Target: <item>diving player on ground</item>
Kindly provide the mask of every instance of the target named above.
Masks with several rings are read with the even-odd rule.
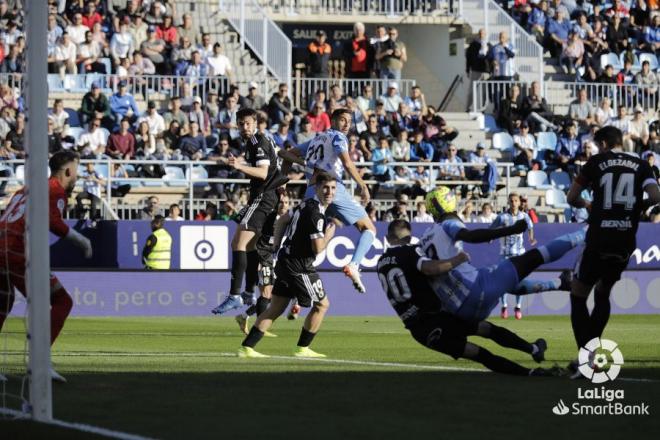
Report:
[[[279,156],[290,162],[295,162],[306,166],[310,171],[314,170],[312,175],[307,174],[310,182],[304,198],[310,198],[314,196],[314,185],[316,173],[324,170],[337,180],[337,193],[334,201],[328,210],[328,215],[338,219],[345,225],[355,225],[361,235],[350,263],[343,268],[344,274],[350,278],[358,292],[363,294],[366,290],[359,273],[359,265],[371,247],[376,233],[376,228],[368,216],[364,208],[354,201],[351,195],[342,182],[343,175],[345,169],[358,185],[364,206],[368,203],[370,196],[369,191],[358,172],[348,153],[348,141],[346,136],[350,130],[352,121],[352,113],[346,109],[336,109],[332,114],[331,120],[332,128],[323,133],[319,134],[310,141],[292,150],[305,157],[303,162],[300,157],[280,149]]]
[[[443,305],[428,282],[428,277],[437,277],[448,273],[453,269],[469,261],[469,257],[464,251],[444,260],[429,259],[419,247],[409,245],[411,237],[410,224],[404,220],[396,220],[389,224],[387,238],[390,246],[380,259],[377,265],[378,276],[391,304],[415,340],[426,347],[450,355],[455,359],[462,358],[470,359],[480,363],[495,372],[525,376],[549,376],[558,374],[554,369],[548,370],[542,368],[530,369],[502,357],[493,354],[486,349],[467,341],[467,336],[476,335],[490,339],[504,347],[511,348],[530,354],[536,362],[542,362],[547,345],[544,339],[539,339],[533,343],[529,343],[507,329],[496,326],[486,321],[467,321],[442,311]]]
[[[337,185],[335,178],[325,173],[317,173],[315,186],[316,196],[306,200],[277,221],[275,229],[275,247],[279,248],[285,226],[285,240],[279,252],[275,270],[276,277],[270,305],[257,319],[238,352],[239,357],[268,357],[255,351],[254,348],[272,324],[286,309],[291,299],[297,299],[301,307],[312,307],[304,322],[294,356],[301,357],[326,357],[309,348],[320,327],[329,304],[322,282],[313,265],[316,256],[323,251],[334,234],[335,228],[334,223],[326,221],[325,212],[335,196]]]
[[[256,244],[268,216],[275,208],[278,201],[277,188],[286,183],[287,179],[280,174],[277,165],[277,158],[273,141],[267,137],[257,132],[257,111],[248,108],[237,111],[237,118],[241,137],[245,144],[245,162],[230,155],[228,165],[250,177],[250,197],[247,205],[240,211],[236,220],[239,224],[232,240],[232,255],[231,284],[229,294],[221,304],[211,311],[215,314],[222,314],[234,309],[239,308],[246,302],[250,303],[253,299],[251,294],[242,295],[243,279],[245,275],[256,278],[258,274],[258,255],[256,249]],[[248,284],[257,284],[248,279]]]
[[[660,192],[652,170],[646,161],[625,153],[621,149],[623,142],[622,131],[610,125],[597,131],[593,138],[599,149],[599,154],[591,156],[570,188],[567,198],[569,203],[576,208],[586,208],[590,211],[586,241],[576,265],[571,294],[571,321],[577,346],[582,348],[591,339],[602,336],[610,315],[610,304],[609,297],[613,286],[620,278],[636,245],[636,234],[644,203],[643,196],[644,190],[649,196],[648,202],[652,205],[660,203]],[[593,200],[591,204],[579,196],[584,187],[593,190]],[[590,316],[587,307],[587,299],[594,285],[594,307]],[[576,361],[570,365],[579,378]]]
[[[28,194],[24,187],[14,194],[0,220],[0,331],[12,308],[14,300],[14,287],[25,296],[27,292],[25,282],[26,261],[25,256],[25,213]],[[53,155],[49,161],[51,176],[48,181],[49,189],[49,229],[52,234],[70,241],[83,251],[85,258],[92,258],[92,247],[89,240],[63,222],[62,214],[66,208],[68,198],[75,187],[79,162],[78,154],[71,151],[62,151]],[[51,321],[51,344],[55,342],[73,305],[72,299],[56,277],[50,274]],[[65,382],[66,380],[51,368],[51,375],[54,380]]]

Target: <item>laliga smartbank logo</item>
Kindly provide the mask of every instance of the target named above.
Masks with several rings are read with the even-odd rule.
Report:
[[[579,387],[577,391],[577,401],[566,405],[562,399],[552,408],[552,412],[556,415],[649,415],[649,405],[643,402],[632,404],[624,403],[625,393],[623,389],[615,389],[602,387],[586,388]],[[586,378],[595,384],[599,384],[615,380],[619,373],[624,362],[623,355],[616,342],[606,339],[594,338],[578,351],[578,371]]]

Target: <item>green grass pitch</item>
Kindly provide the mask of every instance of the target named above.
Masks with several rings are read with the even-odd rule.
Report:
[[[571,381],[565,378],[527,378],[509,377],[481,371],[480,365],[465,361],[456,361],[418,345],[395,317],[328,317],[312,348],[329,356],[326,362],[291,358],[302,321],[278,320],[273,329],[279,338],[264,338],[257,349],[276,358],[249,360],[232,357],[243,338],[232,318],[70,318],[52,353],[54,365],[70,382],[53,386],[55,418],[162,439],[273,438],[377,438],[382,439],[414,437],[439,439],[512,438],[542,439],[579,438],[656,438],[660,431],[660,315],[634,316],[613,316],[604,336],[618,342],[626,362],[618,379],[605,387],[625,390],[624,404],[644,402],[650,406],[651,416],[555,416],[550,409],[561,399],[568,405],[577,400],[577,390],[597,387],[586,381]],[[549,345],[545,365],[563,365],[576,356],[569,317],[527,316],[521,321],[493,319],[529,340],[545,337]],[[23,367],[24,321],[10,318],[0,339],[0,362],[3,371],[10,371],[6,391],[18,394]],[[87,435],[40,425],[0,419],[0,439],[91,438]],[[499,347],[479,338],[472,340],[528,366],[536,365],[524,354]]]

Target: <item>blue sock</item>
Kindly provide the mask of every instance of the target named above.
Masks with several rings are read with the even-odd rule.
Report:
[[[359,265],[371,247],[374,240],[375,236],[374,232],[366,228],[361,234],[357,247],[353,256],[350,262]]]
[[[586,229],[580,229],[580,230],[558,237],[547,244],[547,245],[537,248],[541,253],[545,264],[559,259],[569,251],[578,245],[584,242],[586,233]]]
[[[544,292],[545,291],[556,290],[560,287],[560,282],[558,279],[545,281],[528,279],[525,279],[516,286],[514,293],[517,294],[517,303],[520,303],[520,295]]]

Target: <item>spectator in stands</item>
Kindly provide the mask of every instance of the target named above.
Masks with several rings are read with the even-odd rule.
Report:
[[[242,173],[237,171],[228,165],[230,156],[239,154],[237,151],[233,151],[230,147],[230,139],[226,136],[220,136],[219,143],[206,159],[217,162],[217,166],[212,167],[209,173],[212,177],[223,179],[232,178],[241,178],[245,176]],[[228,189],[232,186],[224,183],[212,183],[211,185],[215,194],[222,198],[226,198],[229,196]]]
[[[152,75],[156,73],[156,69],[154,64],[149,58],[143,57],[142,53],[136,50],[133,54],[133,59],[131,64],[128,70],[129,75],[131,76],[141,84],[145,85],[148,84],[147,80],[140,80],[139,77],[146,75]]]
[[[180,39],[183,37],[187,38],[189,41],[193,42],[198,43],[200,39],[200,35],[199,31],[193,24],[192,16],[188,13],[183,15],[183,21],[181,25],[178,29],[178,35]]]
[[[472,82],[476,81],[484,81],[490,78],[491,67],[488,60],[488,56],[490,49],[485,29],[479,29],[478,37],[473,40],[466,51],[466,72],[469,76],[470,82],[468,86],[468,112],[473,100],[472,94],[473,90]]]
[[[573,163],[577,160],[580,153],[580,143],[577,138],[577,127],[575,123],[571,122],[567,122],[564,126],[564,130],[558,140],[555,151],[557,166],[572,174],[574,170]]]
[[[122,80],[118,85],[118,91],[112,95],[109,101],[111,111],[117,125],[124,117],[128,117],[131,122],[136,121],[139,111],[135,99],[127,90],[128,85],[127,82]]]
[[[660,170],[655,164],[655,159],[656,161],[655,154],[651,151],[647,151],[643,153],[642,152],[641,158],[647,160],[647,161],[652,170],[654,176],[657,182],[660,183]]]
[[[567,12],[565,7],[561,6],[555,10],[555,18],[549,19],[546,29],[545,41],[543,45],[546,50],[550,51],[552,57],[557,58],[558,62],[564,46],[568,43],[568,35],[571,29],[571,25],[567,17]]]
[[[163,21],[164,14],[166,16],[167,11],[160,1],[153,1],[150,5],[148,12],[145,16],[145,20],[149,26],[156,26],[160,25]]]
[[[370,75],[368,63],[368,59],[369,43],[365,35],[365,27],[363,23],[358,22],[353,25],[353,37],[351,41],[351,49],[349,77],[352,78],[369,78]]]
[[[539,218],[537,213],[535,209],[529,206],[528,200],[527,196],[521,194],[520,199],[521,203],[520,210],[528,215],[533,224],[535,224],[539,222]]]
[[[186,132],[181,130],[181,125],[177,119],[172,119],[168,126],[168,130],[163,134],[162,139],[164,142],[164,146],[168,154],[171,155],[174,151],[179,149],[179,143],[181,138],[181,134]]]
[[[420,129],[413,131],[413,140],[410,145],[410,161],[415,162],[429,162],[433,160],[434,154],[434,148],[432,144],[424,140],[424,133]]]
[[[157,38],[165,42],[165,43],[170,49],[179,42],[178,38],[177,29],[173,24],[173,20],[171,15],[165,15],[161,24],[157,26],[156,32]]]
[[[208,75],[214,77],[224,77],[230,82],[232,81],[233,75],[231,63],[228,57],[223,52],[223,48],[221,44],[216,42],[213,46],[213,54],[207,57],[205,61],[207,68]]]
[[[577,32],[571,32],[569,35],[568,44],[563,48],[562,57],[562,64],[566,74],[573,75],[577,74],[577,69],[583,65],[583,60],[585,52],[585,49],[583,41],[579,36]]]
[[[175,204],[171,204],[169,208],[169,212],[167,217],[165,217],[165,221],[182,221],[186,220],[184,218],[180,216],[181,210],[180,206],[178,204],[174,203]]]
[[[404,101],[398,93],[398,83],[393,81],[388,84],[387,92],[380,97],[380,101],[382,101],[384,105],[384,110],[388,113],[395,113],[399,108],[400,103]]]
[[[48,143],[48,147],[49,157],[53,154],[62,150],[63,149],[62,140],[60,134],[54,132],[54,123],[52,119],[49,118],[47,128]],[[3,159],[2,155],[0,155],[0,159]],[[3,177],[0,173],[0,177]],[[0,188],[0,194],[2,191]]]
[[[462,164],[462,160],[457,154],[457,147],[453,144],[449,144],[447,151],[447,157],[440,161],[441,165],[439,168],[439,179],[444,180],[465,180],[465,170]]]
[[[500,32],[498,38],[498,43],[490,48],[488,55],[488,58],[492,65],[493,80],[503,80],[507,81],[513,78],[514,72],[512,60],[515,56],[513,48],[509,42],[507,32]]]
[[[306,119],[310,122],[312,131],[319,133],[325,131],[330,128],[330,120],[328,115],[325,110],[325,105],[319,102],[317,102],[312,110],[307,114]]]
[[[145,57],[149,58],[156,67],[156,71],[160,74],[169,74],[168,70],[169,66],[165,63],[167,53],[166,51],[167,47],[164,41],[157,36],[157,28],[151,24],[147,31],[147,39],[140,45],[140,50]],[[193,52],[192,62],[195,62],[195,52]],[[201,58],[198,57],[197,64],[201,64]],[[190,71],[186,70],[186,74],[188,75]]]
[[[7,160],[21,159],[25,157],[25,152],[21,149],[17,149],[13,147],[11,139],[7,138],[3,142],[0,151],[0,159]]]
[[[633,61],[629,60],[625,60],[624,64],[624,68],[616,75],[616,81],[618,85],[629,84],[634,81],[635,73],[633,70]]]
[[[324,30],[318,30],[316,34],[316,39],[311,42],[310,43],[307,48],[308,61],[307,68],[307,76],[314,78],[327,78],[330,76],[329,71],[329,62],[332,49],[330,45],[326,42],[327,36]]]
[[[637,105],[634,110],[634,116],[629,125],[629,135],[632,146],[632,151],[639,153],[648,149],[649,145],[650,136],[648,124],[644,115],[644,110],[641,105]]]
[[[410,221],[410,218],[408,210],[408,205],[409,197],[405,194],[400,194],[397,199],[396,204],[391,208],[386,211],[384,215],[382,220],[388,222],[399,219]]]
[[[82,100],[80,112],[81,116],[81,121],[83,125],[87,125],[91,120],[98,118],[102,120],[102,125],[107,128],[111,126],[114,122],[112,118],[110,105],[107,96],[102,92],[98,83],[92,83],[90,91],[85,94]]]
[[[533,134],[539,131],[545,131],[546,128],[556,129],[556,126],[548,119],[552,119],[554,115],[552,113],[545,99],[541,95],[540,84],[535,80],[531,85],[529,94],[523,99],[522,110],[522,116],[530,125],[530,130]]]
[[[106,150],[107,155],[115,159],[121,159],[128,160],[132,159],[135,153],[135,137],[129,130],[131,124],[129,118],[123,118],[120,123],[119,130],[110,135]]]
[[[71,40],[74,44],[79,45],[85,42],[85,34],[91,30],[91,28],[83,24],[83,17],[81,13],[76,13],[73,17],[73,23],[66,28],[66,32],[68,33]]]
[[[378,25],[375,30],[375,36],[370,39],[370,48],[371,46],[370,54],[368,54],[368,59],[371,64],[371,69],[374,74],[376,78],[381,78],[380,73],[381,69],[381,65],[380,60],[376,55],[381,52],[383,45],[389,38],[386,28],[382,25]]]
[[[200,132],[198,123],[194,121],[190,123],[190,133],[182,138],[180,144],[181,153],[189,160],[200,160],[205,156],[207,148],[206,139],[204,135]]]
[[[362,113],[365,119],[366,119],[374,112],[375,108],[375,100],[373,96],[373,90],[371,84],[364,84],[362,87],[362,91],[361,95],[356,98],[356,102],[358,107]]]
[[[149,101],[147,107],[147,111],[139,118],[137,123],[146,122],[149,126],[150,133],[152,133],[155,137],[159,137],[160,134],[165,131],[166,127],[164,119],[157,111],[157,105],[155,101]]]
[[[346,97],[343,93],[342,87],[338,84],[333,84],[330,88],[330,92],[328,98],[328,103],[333,99],[337,106],[346,107]]]
[[[59,73],[61,78],[64,78],[65,73],[73,74],[77,73],[76,61],[77,53],[76,45],[71,41],[67,32],[65,31],[56,46],[53,56],[48,58],[49,68],[49,72],[54,73]],[[4,62],[7,63],[14,53],[11,52],[17,48],[13,45],[10,49],[10,55],[6,58]]]
[[[474,204],[473,200],[467,200],[463,209],[459,213],[459,218],[465,223],[473,223],[477,221],[477,215]]]
[[[546,0],[542,0],[535,5],[531,4],[532,8],[528,15],[527,26],[528,31],[534,36],[539,44],[543,44],[545,29],[548,19],[548,5]]]
[[[170,101],[170,110],[164,114],[164,121],[167,126],[170,127],[172,121],[178,121],[179,127],[183,127],[183,131],[187,133],[188,127],[188,115],[181,108],[181,100],[179,96],[173,96]]]
[[[624,150],[629,152],[632,151],[633,145],[629,138],[630,128],[630,120],[627,116],[627,109],[625,105],[620,105],[617,110],[617,117],[610,121],[609,125],[613,126],[619,129],[623,134],[624,145],[623,146]]]
[[[295,133],[290,130],[290,124],[283,123],[278,126],[277,131],[273,135],[273,139],[276,145],[280,148],[285,148],[285,144],[296,146],[296,142]]]
[[[96,159],[104,156],[109,135],[107,130],[101,127],[101,119],[94,119],[89,125],[88,131],[81,135],[78,141],[78,150],[82,159]]]
[[[373,178],[379,182],[385,182],[393,180],[394,176],[394,173],[390,163],[395,162],[391,152],[389,139],[385,136],[381,136],[378,141],[378,148],[373,150],[371,160],[373,162],[372,171]]]
[[[197,122],[201,133],[205,136],[209,136],[212,131],[212,124],[209,116],[202,106],[202,99],[198,96],[193,97],[193,104],[187,116],[189,123],[193,122]],[[223,121],[228,132],[232,138],[238,137],[236,119],[236,112],[239,108],[236,104],[236,99],[234,96],[230,96],[227,100],[227,107],[220,111],[219,112],[216,118],[216,122]],[[208,145],[211,147],[214,145]]]
[[[208,57],[213,55],[213,42],[211,41],[211,37],[209,33],[203,33],[201,38],[201,42],[197,45],[197,49],[200,53],[203,60]]]
[[[47,31],[47,45],[48,57],[53,55],[58,41],[63,33],[63,29],[57,24],[57,20],[55,15],[51,14],[48,18]],[[4,41],[0,50],[4,51]]]
[[[586,132],[591,124],[595,123],[595,109],[587,97],[587,92],[585,88],[583,88],[578,91],[578,98],[569,105],[568,116],[579,124],[580,132]]]
[[[160,214],[159,202],[159,198],[156,196],[149,196],[146,202],[146,206],[140,211],[141,215],[140,216],[142,220],[152,220],[156,215]]]
[[[520,133],[513,136],[514,146],[520,153],[514,158],[514,165],[523,170],[528,171],[534,168],[534,165],[538,152],[536,141],[535,137],[530,132],[528,123],[525,120],[520,127]]]
[[[300,126],[300,131],[296,135],[296,140],[295,145],[299,145],[309,141],[315,137],[316,133],[312,129],[312,125],[307,118],[302,118]]]
[[[425,202],[421,201],[416,203],[416,215],[413,217],[412,222],[423,223],[433,223],[434,221],[433,217],[427,211]]]
[[[427,108],[425,97],[421,90],[420,86],[414,85],[411,89],[410,96],[406,97],[404,101],[408,106],[415,122],[418,124],[422,117],[425,116],[428,109]]]
[[[379,138],[385,135],[379,126],[378,121],[378,117],[375,115],[371,115],[367,120],[367,129],[360,134],[359,139],[359,147],[366,159],[369,160],[371,156],[372,151],[377,148]]]
[[[493,210],[492,204],[487,202],[482,205],[480,213],[475,220],[478,223],[486,223],[491,224],[497,218],[497,214]]]
[[[49,120],[53,121],[53,131],[58,134],[62,136],[68,136],[69,128],[69,115],[64,109],[64,105],[62,99],[55,99],[53,106],[53,110],[48,116]]]
[[[133,53],[137,46],[136,45],[133,36],[129,31],[129,27],[127,21],[125,21],[120,25],[119,32],[115,33],[112,37],[110,45],[110,54],[115,66],[119,65],[121,59],[129,57],[130,54]]]
[[[288,96],[288,85],[285,83],[279,83],[278,92],[274,93],[271,98],[268,105],[268,114],[271,124],[272,125],[281,123],[286,115],[293,117],[291,101]]]
[[[256,81],[251,81],[248,86],[248,93],[245,97],[246,105],[247,108],[251,108],[255,110],[261,110],[265,105],[265,101],[263,97],[259,93],[259,86]]]
[[[89,200],[90,202],[89,219],[98,219],[99,215],[97,211],[97,206],[100,201],[102,188],[105,184],[105,180],[94,168],[94,163],[87,163],[85,166],[85,170],[81,173],[81,177],[83,185],[83,189],[76,197],[76,204],[77,218],[82,219],[84,215],[83,200]]]
[[[442,147],[457,137],[459,133],[456,129],[447,125],[446,122],[439,113],[433,113],[429,111],[422,126],[424,130],[424,135],[426,139],[434,144],[438,147]],[[433,160],[438,160],[439,158],[437,154]]]
[[[652,23],[649,25],[644,27],[643,32],[643,40],[640,45],[640,49],[656,54],[656,56],[660,56],[660,14],[656,14],[652,19]],[[657,8],[657,2],[656,5]]]
[[[498,125],[508,131],[512,135],[520,126],[523,117],[522,112],[523,100],[520,93],[520,88],[518,84],[514,84],[510,87],[508,97],[500,102],[498,108],[496,121]]]
[[[616,84],[617,82],[617,78],[615,75],[614,69],[612,65],[608,63],[605,67],[605,68],[599,77],[598,76],[597,82],[603,84]]]
[[[110,72],[107,72],[104,64],[98,61],[101,56],[101,53],[98,45],[93,40],[93,36],[91,31],[87,31],[85,34],[85,41],[78,47],[76,63],[78,67],[78,71],[82,74],[89,73],[99,73],[104,74]]]
[[[208,90],[206,98],[206,102],[204,105],[204,109],[208,115],[208,116],[211,121],[216,120],[220,110],[220,105],[218,100],[218,96],[217,92],[213,90]]]
[[[410,160],[410,144],[408,141],[408,131],[404,130],[399,130],[396,136],[396,138],[392,143],[391,149],[394,160],[398,162],[406,162]]]
[[[82,24],[87,27],[91,30],[95,24],[104,22],[104,17],[98,12],[95,1],[87,1],[85,5],[83,12],[82,20]]]
[[[642,64],[642,69],[635,77],[635,83],[644,87],[639,92],[639,97],[646,107],[650,107],[650,103],[654,102],[657,107],[658,101],[658,87],[659,83],[657,75],[650,68],[650,64],[648,60],[645,60]],[[652,96],[656,99],[651,99]]]
[[[156,140],[154,135],[149,130],[148,122],[144,121],[138,124],[138,128],[135,134],[135,157],[142,159],[151,159],[156,152]]]
[[[611,101],[609,97],[603,97],[598,108],[595,113],[595,124],[601,127],[609,125],[610,121],[615,117],[615,113],[611,106]]]
[[[588,132],[580,136],[580,148],[586,159],[590,158],[593,155],[598,154],[598,147],[595,142],[594,138],[596,133],[601,127],[595,124],[593,124]]]
[[[629,35],[627,25],[623,23],[621,18],[617,13],[612,19],[612,21],[607,28],[606,36],[609,50],[618,55],[627,48]]]
[[[398,30],[391,26],[388,30],[389,39],[383,42],[380,47],[376,57],[380,64],[380,79],[392,79],[397,81],[401,79],[401,72],[404,65],[407,61],[407,53],[405,44],[398,40]]]

